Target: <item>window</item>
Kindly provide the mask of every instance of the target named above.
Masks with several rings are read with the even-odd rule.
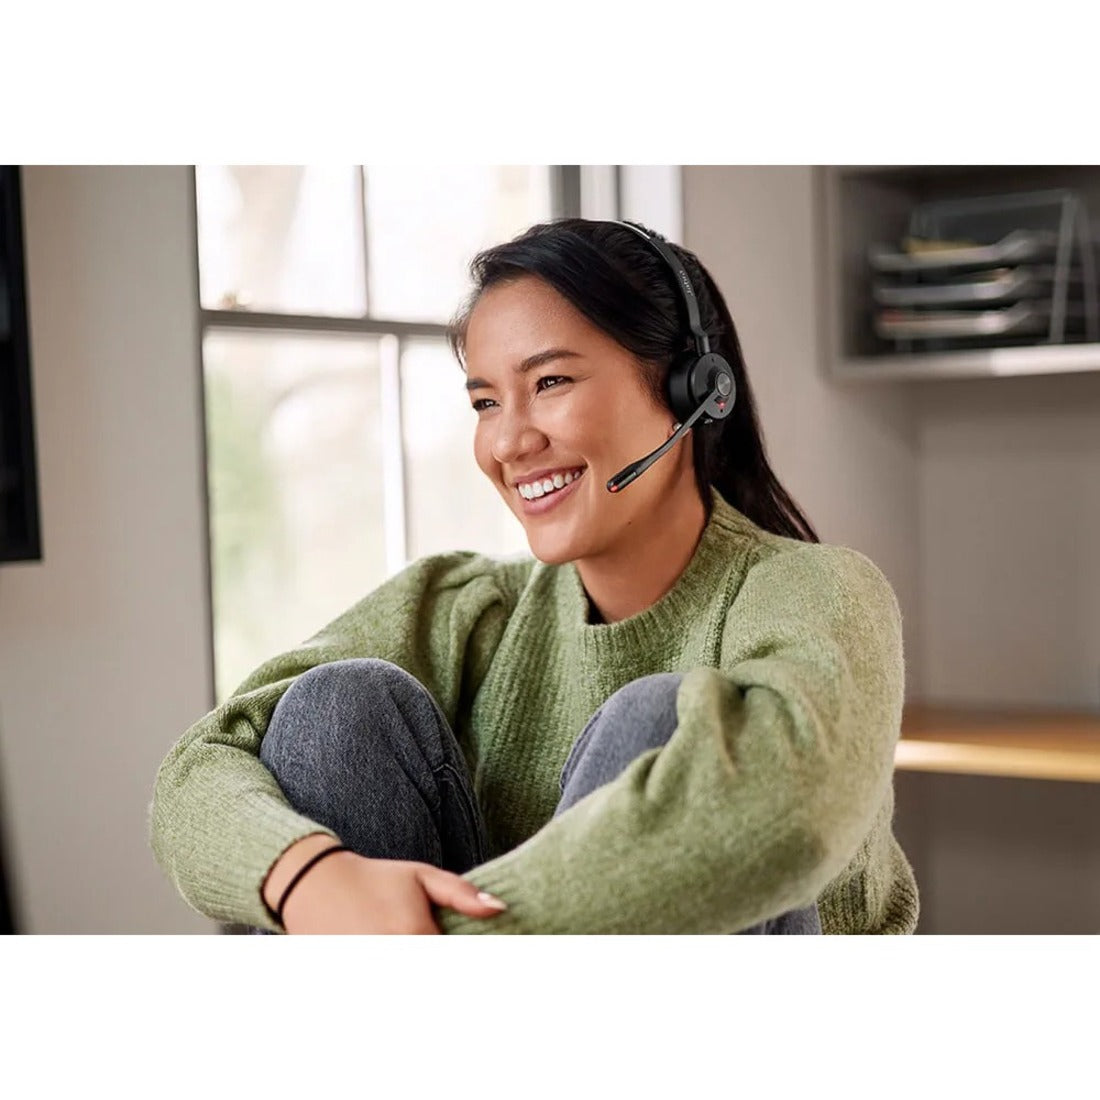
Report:
[[[210,520],[216,696],[220,703],[262,660],[297,644],[417,557],[454,548],[505,556],[529,552],[521,526],[475,464],[472,448],[474,422],[462,389],[463,376],[444,339],[446,323],[468,292],[467,264],[478,249],[511,237],[533,223],[577,211],[576,170],[547,166],[212,166],[195,169]]]

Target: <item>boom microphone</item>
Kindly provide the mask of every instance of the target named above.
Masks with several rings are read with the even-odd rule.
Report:
[[[645,457],[629,465],[607,481],[606,487],[609,492],[615,493],[633,481],[665,454],[688,432],[696,421],[705,413],[716,419],[725,417],[726,399],[732,388],[732,381],[729,375],[720,372],[714,381],[714,388],[707,397],[662,445]]]

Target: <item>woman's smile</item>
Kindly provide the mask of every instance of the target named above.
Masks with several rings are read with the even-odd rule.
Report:
[[[541,483],[543,487],[540,495],[528,497],[517,488],[520,498],[521,509],[524,515],[539,516],[557,507],[573,495],[579,482],[583,479],[586,468],[581,468],[566,481],[567,475],[558,475]],[[552,485],[548,491],[545,487],[548,482]],[[563,481],[561,486],[556,485],[558,480]]]

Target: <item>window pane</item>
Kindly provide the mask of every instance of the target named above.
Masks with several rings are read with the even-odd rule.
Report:
[[[261,335],[208,331],[203,344],[212,543],[216,684],[218,701],[224,700],[254,668],[268,658],[305,640],[386,578],[378,353],[376,342],[361,339]]]
[[[360,316],[365,314],[362,212],[358,170],[350,166],[199,166],[196,173],[201,298],[204,308]]]
[[[372,317],[410,321],[447,322],[465,296],[469,283],[466,266],[478,250],[513,237],[532,224],[551,219],[551,171],[549,166],[489,166],[367,166],[365,170],[370,308]]]
[[[410,560],[433,553],[465,549],[501,556],[530,553],[522,525],[475,462],[473,440],[476,418],[463,389],[464,375],[443,340],[411,340],[404,343],[401,364],[403,423],[406,463],[407,522]]]

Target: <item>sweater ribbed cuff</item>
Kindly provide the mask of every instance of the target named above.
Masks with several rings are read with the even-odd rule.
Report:
[[[331,829],[262,794],[254,794],[241,799],[242,815],[248,814],[249,833],[236,836],[232,845],[232,860],[217,861],[208,854],[217,848],[217,840],[196,830],[189,861],[177,867],[166,853],[180,847],[171,837],[166,843],[157,836],[153,851],[161,844],[161,864],[169,873],[183,899],[195,910],[217,921],[242,924],[275,932],[285,931],[275,919],[262,895],[262,885],[274,864],[293,844],[307,836],[318,834],[330,835],[338,844],[341,840]],[[221,838],[222,851],[226,842]]]
[[[479,888],[499,898],[509,906],[507,910],[483,918],[471,917],[449,908],[440,908],[434,913],[437,923],[444,934],[527,934],[531,930],[525,926],[522,898],[517,897],[516,882],[506,866],[502,866],[498,860],[464,874],[463,878],[474,883]]]

